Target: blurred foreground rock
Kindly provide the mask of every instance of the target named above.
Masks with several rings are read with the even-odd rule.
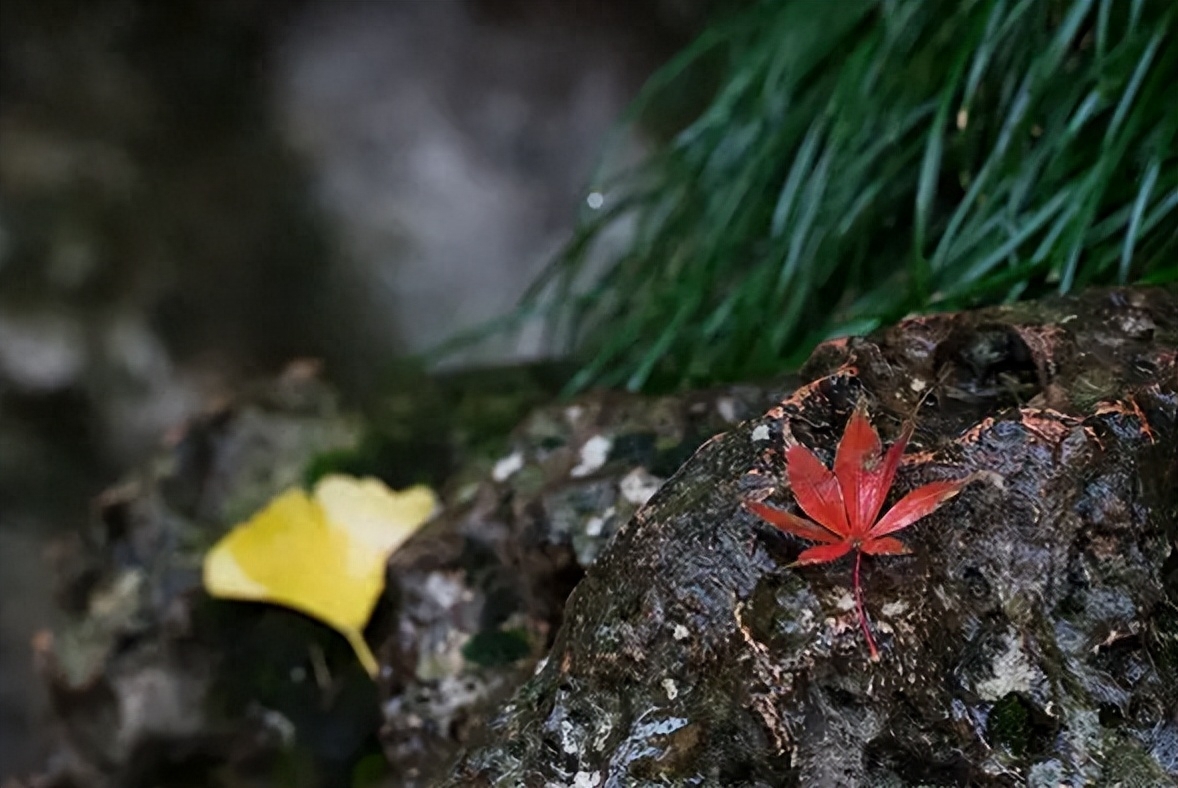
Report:
[[[470,442],[442,487],[446,510],[391,558],[388,591],[366,634],[384,666],[378,689],[366,679],[343,640],[322,626],[279,608],[209,601],[199,590],[199,559],[211,541],[281,488],[333,467],[397,477],[414,456],[372,447],[312,378],[298,376],[190,425],[155,467],[103,499],[97,531],[59,549],[58,570],[71,625],[37,640],[39,665],[52,690],[63,747],[37,786],[492,785],[1170,785],[1178,772],[1178,290],[1108,290],[1046,303],[911,319],[871,337],[820,346],[794,383],[779,389],[752,387],[660,398],[597,394],[531,412],[504,444]],[[781,480],[783,439],[801,441],[829,460],[848,414],[862,400],[886,442],[929,387],[894,495],[923,483],[977,471],[985,477],[904,535],[915,555],[865,561],[866,601],[884,657],[872,664],[853,616],[848,563],[789,569],[802,545],[743,512],[741,498],[768,493],[781,506],[792,501]]]

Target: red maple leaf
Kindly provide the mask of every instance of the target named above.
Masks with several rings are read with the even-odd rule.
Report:
[[[973,477],[929,483],[909,492],[880,518],[879,514],[894,479],[899,462],[912,432],[911,423],[906,425],[897,441],[884,453],[879,437],[862,410],[857,408],[848,422],[838,446],[832,472],[809,450],[798,444],[787,451],[787,475],[798,505],[812,520],[751,500],[743,504],[752,512],[785,532],[820,544],[802,551],[795,565],[829,563],[855,550],[853,588],[859,619],[874,662],[879,658],[863,605],[859,575],[861,555],[902,555],[910,552],[904,544],[890,535],[928,515],[957,494]]]

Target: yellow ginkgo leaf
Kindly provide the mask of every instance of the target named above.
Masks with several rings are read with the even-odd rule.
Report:
[[[209,551],[204,560],[204,586],[211,595],[223,598],[269,602],[289,607],[326,622],[346,637],[369,674],[375,676],[378,664],[361,633],[383,588],[387,557],[429,518],[437,506],[437,499],[429,487],[417,486],[396,493],[377,480],[338,476],[326,476],[316,485],[313,498],[300,489],[283,491],[250,520],[236,526]]]

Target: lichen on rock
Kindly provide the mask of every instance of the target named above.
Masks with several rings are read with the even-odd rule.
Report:
[[[1172,784],[1178,775],[1171,744],[1178,730],[1175,545],[1178,497],[1178,292],[1160,289],[1103,291],[1035,306],[913,318],[869,338],[844,340],[819,349],[801,374],[807,381],[764,414],[705,444],[616,535],[573,592],[547,662],[497,718],[487,742],[466,752],[445,785],[570,783],[579,773],[601,774],[602,785],[857,785]],[[891,433],[931,385],[895,494],[929,481],[975,473],[982,479],[910,532],[914,556],[867,564],[868,605],[885,652],[879,665],[870,663],[848,603],[848,566],[789,567],[803,545],[741,511],[741,498],[768,486],[788,506],[782,454],[787,442],[800,441],[828,460],[852,408],[866,402],[878,428]],[[585,746],[598,730],[608,731],[600,746]]]
[[[786,385],[741,387],[656,398],[600,392],[533,411],[509,437],[438,485],[446,507],[390,558],[387,590],[365,634],[382,663],[375,690],[339,637],[290,612],[212,604],[198,591],[200,553],[231,523],[302,473],[321,467],[325,448],[337,462],[357,438],[356,425],[295,391],[263,405],[243,403],[195,423],[150,473],[107,496],[98,537],[59,561],[75,620],[39,651],[69,746],[55,786],[149,786],[181,771],[217,786],[293,773],[351,781],[363,766],[391,786],[577,785],[1170,785],[1178,773],[1178,290],[1104,290],[1032,305],[911,318],[871,336],[828,342]],[[828,464],[849,413],[862,404],[887,442],[924,397],[892,497],[931,481],[975,474],[976,482],[904,535],[914,555],[864,559],[865,600],[883,657],[872,664],[857,625],[848,562],[791,568],[804,544],[746,513],[740,503],[754,493],[786,508],[793,503],[782,469],[785,444],[800,441]],[[72,639],[78,644],[74,665],[59,650]]]

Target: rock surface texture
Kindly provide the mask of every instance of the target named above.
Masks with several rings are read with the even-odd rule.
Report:
[[[541,670],[504,706],[487,742],[464,755],[446,785],[612,786],[631,785],[1171,785],[1178,776],[1178,622],[1175,539],[1178,516],[1178,302],[1173,291],[1104,291],[1058,302],[911,319],[868,339],[841,340],[819,348],[801,374],[807,382],[759,418],[706,443],[617,534],[568,599],[562,628]],[[742,511],[741,500],[770,488],[778,505],[792,505],[783,475],[783,447],[799,441],[829,460],[851,410],[863,401],[887,440],[929,387],[893,496],[923,483],[978,472],[984,478],[904,534],[915,555],[866,560],[867,604],[884,654],[871,664],[849,595],[850,562],[796,569],[789,566],[803,545]]]
[[[167,459],[107,498],[96,532],[58,555],[70,625],[37,643],[65,743],[50,775],[31,785],[135,788],[154,785],[633,786],[1173,785],[1178,771],[1178,289],[1100,291],[1050,302],[909,319],[883,332],[821,345],[795,380],[776,388],[747,387],[660,398],[601,393],[532,412],[495,456],[474,457],[441,488],[446,510],[391,557],[388,589],[366,634],[383,664],[376,691],[338,635],[285,610],[207,600],[199,590],[199,558],[220,533],[329,456],[344,459],[358,432],[308,380],[282,383],[264,401],[236,406],[190,425]],[[756,498],[793,510],[782,455],[800,442],[829,464],[846,419],[861,406],[889,444],[914,411],[915,433],[888,502],[923,483],[975,474],[958,497],[902,533],[913,555],[864,558],[865,600],[882,657],[870,662],[851,596],[851,560],[802,568],[789,566],[806,544],[747,514],[741,500]]]

